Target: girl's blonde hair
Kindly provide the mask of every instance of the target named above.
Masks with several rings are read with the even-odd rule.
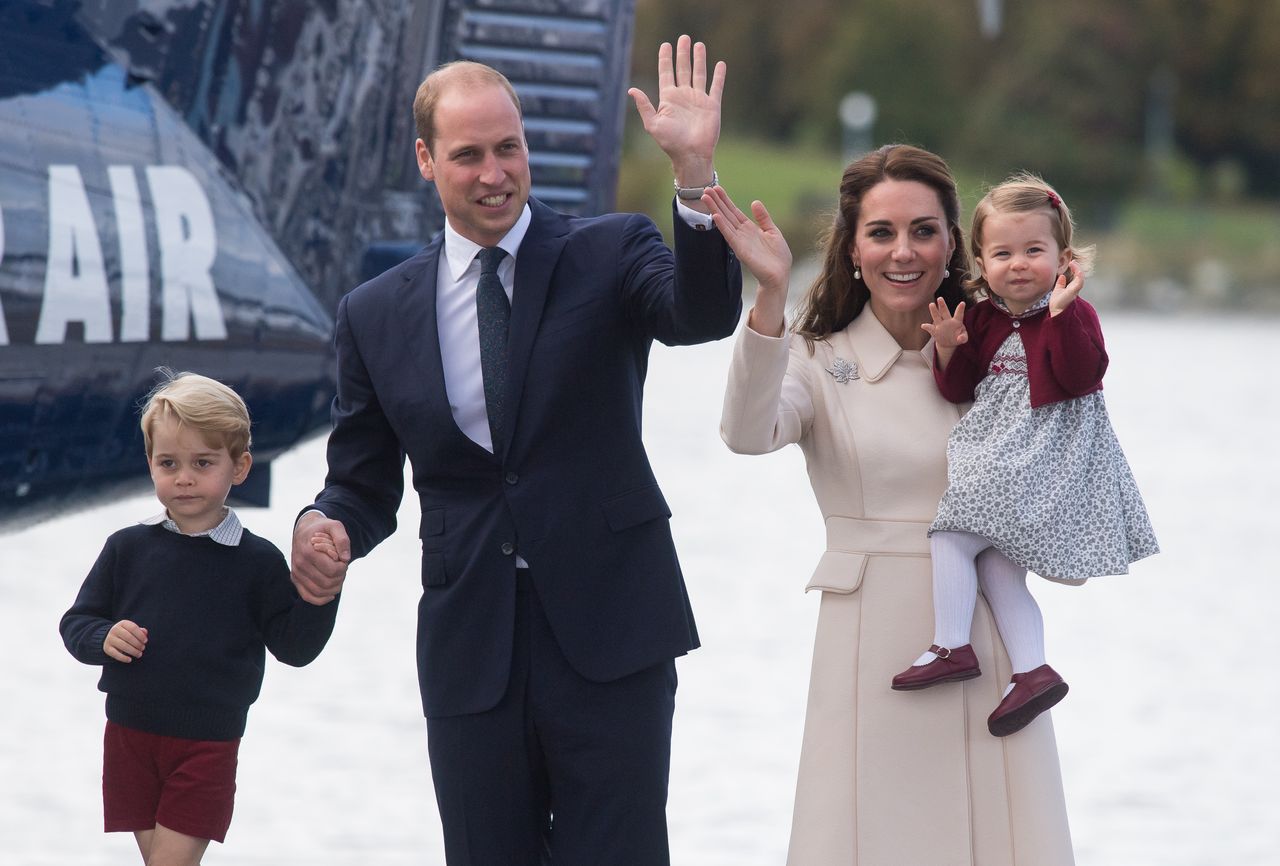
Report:
[[[158,419],[164,417],[176,418],[179,424],[198,431],[210,445],[226,447],[231,457],[237,459],[250,448],[251,442],[249,413],[243,399],[231,388],[213,379],[190,372],[174,373],[166,368],[158,368],[162,380],[148,395],[142,411],[140,423],[148,458],[152,456],[152,428]]]
[[[964,289],[971,298],[979,298],[991,294],[990,287],[978,266],[984,239],[984,224],[990,215],[1044,211],[1050,218],[1051,231],[1061,250],[1068,252],[1086,276],[1091,272],[1095,254],[1094,245],[1078,248],[1073,245],[1074,223],[1069,207],[1053,187],[1035,174],[1024,172],[1014,175],[989,190],[976,206],[973,214],[969,239],[969,275],[964,283]]]

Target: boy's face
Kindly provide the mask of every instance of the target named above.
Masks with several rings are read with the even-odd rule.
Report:
[[[152,451],[148,462],[157,497],[165,507],[169,516],[183,533],[190,534],[208,531],[222,522],[224,505],[231,486],[242,483],[247,475],[252,461],[249,453],[245,452],[237,459],[233,459],[225,446],[212,446],[199,431],[183,426],[173,416],[161,416],[154,421],[151,431]]]

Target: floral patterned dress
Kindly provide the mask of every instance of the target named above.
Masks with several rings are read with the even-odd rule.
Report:
[[[929,533],[946,529],[981,534],[1013,561],[1044,578],[1076,582],[1094,576],[1128,573],[1129,564],[1158,552],[1158,545],[1133,475],[1113,430],[1101,391],[1035,408],[1031,406],[1027,361],[1019,330],[1012,331],[991,360],[986,377],[977,386],[973,407],[954,427],[948,442],[948,485]],[[1048,294],[1021,316],[1033,315],[1048,304]]]

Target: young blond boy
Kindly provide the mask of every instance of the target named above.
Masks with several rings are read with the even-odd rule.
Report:
[[[182,373],[168,376],[150,395],[140,418],[152,481],[165,512],[111,535],[59,627],[67,648],[80,662],[104,666],[98,688],[107,694],[103,784],[105,831],[133,831],[146,866],[185,866],[198,864],[210,840],[223,841],[232,816],[237,753],[249,706],[259,696],[267,648],[282,662],[301,667],[318,656],[332,632],[337,602],[314,606],[298,598],[284,557],[274,545],[244,529],[225,501],[232,486],[244,482],[251,466],[249,416],[243,400],[229,387],[201,375]]]

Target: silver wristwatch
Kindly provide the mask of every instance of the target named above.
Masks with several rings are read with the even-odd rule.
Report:
[[[718,185],[719,181],[717,172],[713,168],[713,176],[710,182],[706,186],[686,187],[681,187],[677,179],[673,181],[675,192],[677,197],[684,200],[693,200],[700,199],[707,187]]]

